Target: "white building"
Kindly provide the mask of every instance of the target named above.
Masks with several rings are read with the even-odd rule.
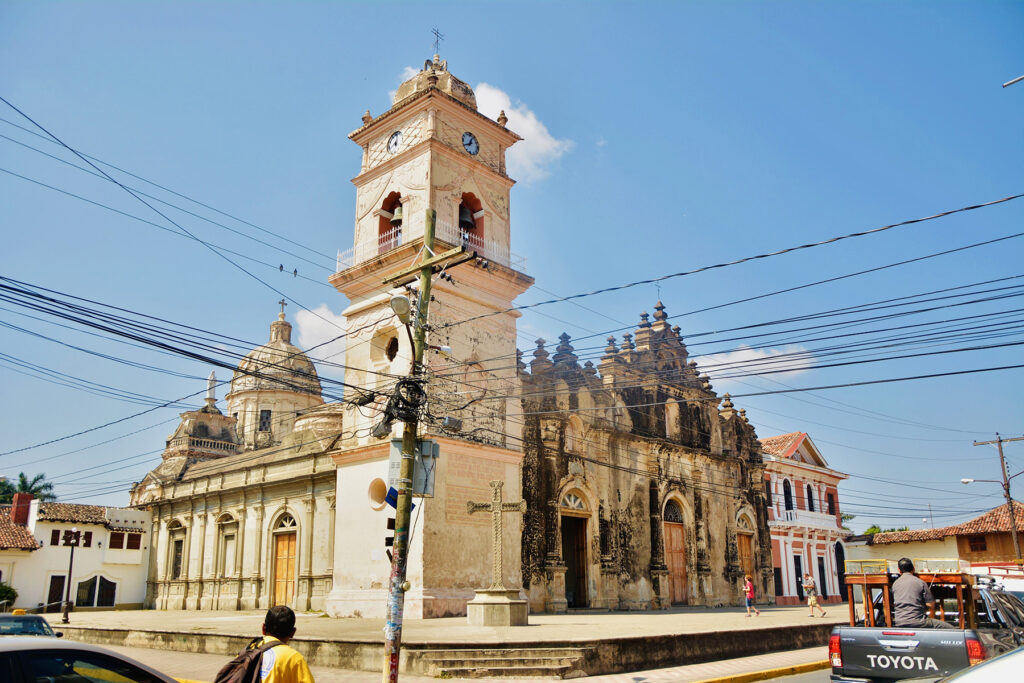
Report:
[[[46,606],[47,611],[59,611],[65,595],[71,549],[66,543],[78,532],[78,544],[74,552],[70,597],[77,610],[95,608],[131,609],[141,607],[145,596],[149,550],[149,516],[146,512],[132,509],[76,504],[39,502],[27,494],[16,494],[14,505],[0,507],[0,580],[12,586],[19,595],[13,607],[30,608]]]

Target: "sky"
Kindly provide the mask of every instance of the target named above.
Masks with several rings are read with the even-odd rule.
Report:
[[[360,148],[347,139],[367,109],[377,116],[390,106],[390,93],[433,53],[433,27],[445,35],[439,50],[454,74],[474,87],[481,112],[494,118],[502,108],[523,140],[510,150],[512,246],[537,284],[517,301],[527,304],[673,274],[1024,194],[1024,84],[1000,85],[1024,73],[1024,4],[1011,2],[519,2],[345,3],[0,2],[0,95],[74,149],[139,177],[103,166],[116,178],[155,197],[163,217],[117,186],[38,152],[83,165],[17,112],[0,102],[0,276],[263,344],[283,291],[301,348],[335,337],[347,301],[326,283],[338,251],[351,247]],[[842,510],[857,515],[850,527],[941,526],[972,517],[1002,502],[999,485],[958,480],[999,478],[996,450],[972,441],[1023,434],[1020,369],[746,397],[749,393],[842,384],[1021,364],[1020,287],[1023,198],[822,246],[522,311],[518,346],[530,354],[534,339],[570,334],[581,354],[593,354],[661,299],[718,392],[731,392],[762,436],[807,431],[831,466],[850,475],[839,490]],[[0,475],[45,473],[65,501],[126,505],[128,487],[153,467],[182,407],[169,407],[44,446],[30,448],[202,390],[210,365],[98,338],[0,300]],[[797,331],[753,339],[728,329],[955,288],[930,305],[963,304],[891,319],[839,325],[826,342]],[[941,336],[919,346],[886,348],[854,332],[983,316],[946,325],[991,324],[989,338]],[[753,359],[802,352],[779,374],[718,378],[711,364]],[[1001,241],[708,311],[702,309],[1004,237]],[[243,270],[200,242],[178,235],[165,216],[206,242],[231,251]],[[856,357],[830,357],[824,346],[870,341]],[[1024,441],[1005,445],[1011,474],[1024,469]],[[821,368],[825,364],[909,353],[930,355]],[[131,367],[82,352],[75,345],[152,367]],[[117,398],[96,395],[96,384],[136,394]],[[67,374],[94,383],[92,393],[69,385]],[[339,342],[317,353],[341,353]]]

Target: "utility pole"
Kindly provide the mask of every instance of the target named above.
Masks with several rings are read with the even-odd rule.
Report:
[[[974,446],[997,444],[1000,465],[1000,469],[1004,494],[1007,503],[1007,507],[1010,518],[1011,532],[1016,562],[1020,564],[1022,559],[1016,524],[1013,502],[1010,492],[1010,484],[1002,446],[1003,442],[1024,441],[1024,437],[1019,437],[1004,439],[997,432],[995,440],[981,442],[975,441]]]
[[[385,643],[383,677],[383,683],[397,683],[404,607],[404,594],[410,588],[406,576],[413,490],[412,486],[418,435],[418,420],[414,418],[404,422],[400,472],[396,485],[397,493],[393,555],[385,629]],[[420,263],[392,274],[383,281],[387,285],[406,278],[418,271],[419,287],[413,336],[413,356],[410,373],[414,379],[420,375],[426,346],[427,313],[431,295],[431,278],[435,267],[456,265],[475,257],[475,254],[467,255],[464,247],[458,247],[439,254],[434,254],[436,211],[427,208],[424,233],[424,258]]]

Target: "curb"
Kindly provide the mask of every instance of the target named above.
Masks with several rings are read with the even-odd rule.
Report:
[[[758,671],[742,673],[700,680],[694,683],[747,683],[803,673],[830,668],[829,660],[818,661]]]

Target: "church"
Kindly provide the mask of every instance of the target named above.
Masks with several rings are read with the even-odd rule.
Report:
[[[279,604],[341,616],[384,617],[391,564],[388,548],[390,509],[379,494],[392,482],[391,465],[403,424],[380,419],[397,383],[411,371],[412,336],[389,307],[393,295],[417,296],[416,279],[390,280],[426,252],[427,231],[434,232],[434,253],[460,248],[476,257],[433,278],[424,369],[427,401],[419,417],[420,438],[434,442],[439,457],[422,459],[432,485],[413,510],[404,615],[415,618],[464,615],[475,590],[491,583],[493,547],[500,542],[505,562],[497,571],[507,587],[519,588],[534,612],[563,612],[570,608],[659,609],[675,604],[737,605],[743,573],[753,574],[760,596],[775,596],[760,446],[751,424],[690,360],[678,327],[670,327],[662,303],[618,344],[612,337],[598,365],[579,361],[566,334],[551,353],[540,339],[528,365],[517,348],[515,300],[534,283],[511,248],[511,180],[506,171],[506,151],[521,138],[508,128],[504,111],[493,120],[478,111],[474,92],[436,56],[396,91],[391,108],[375,117],[367,111],[350,139],[362,148],[361,168],[355,178],[356,206],[353,248],[340,255],[331,283],[346,299],[345,401],[324,404],[314,362],[290,342],[291,327],[282,314],[271,325],[269,343],[250,352],[234,373],[223,414],[217,407],[212,381],[204,407],[184,413],[156,468],[132,489],[132,504],[150,509],[154,525],[147,606],[163,609],[254,609]],[[491,482],[500,482],[506,502],[526,501],[526,511],[505,514],[500,539],[493,537],[490,515],[472,515],[473,504],[491,499]]]

